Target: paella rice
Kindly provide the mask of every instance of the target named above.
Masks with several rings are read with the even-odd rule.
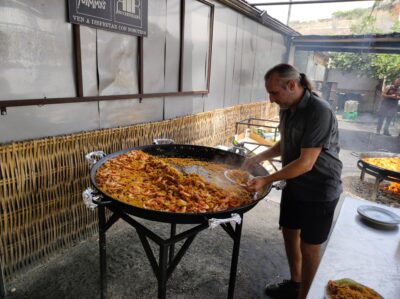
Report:
[[[110,197],[127,204],[147,209],[172,212],[189,213],[215,212],[238,207],[249,203],[253,200],[251,194],[239,186],[232,185],[222,188],[206,180],[197,173],[183,173],[171,164],[188,165],[198,165],[217,175],[223,175],[223,171],[230,166],[220,163],[215,163],[182,158],[166,158],[153,156],[138,150],[133,150],[108,160],[96,170],[96,183],[98,188]]]

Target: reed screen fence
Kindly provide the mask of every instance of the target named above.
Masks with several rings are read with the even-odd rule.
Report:
[[[252,117],[263,118],[272,116],[277,113],[267,102],[258,102],[157,122],[133,125],[127,127],[107,129],[8,144],[0,146],[0,261],[6,280],[10,280],[28,266],[43,260],[59,250],[70,246],[97,233],[97,213],[87,209],[82,200],[82,192],[90,185],[89,176],[89,167],[84,157],[86,153],[97,150],[110,153],[127,148],[151,144],[155,138],[173,138],[176,143],[212,146],[219,144],[229,145],[235,132],[235,122]]]

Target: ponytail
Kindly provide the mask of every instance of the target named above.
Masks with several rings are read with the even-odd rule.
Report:
[[[267,72],[264,77],[265,81],[269,79],[271,75],[276,73],[279,77],[282,85],[286,85],[286,84],[289,80],[293,80],[295,81],[301,86],[305,89],[310,90],[308,91],[313,92],[313,87],[310,81],[307,76],[303,73],[300,73],[294,66],[287,64],[278,64]]]
[[[311,92],[313,91],[313,87],[311,83],[307,77],[304,73],[300,73],[299,76],[300,76],[299,80],[299,84],[304,88],[310,91]]]

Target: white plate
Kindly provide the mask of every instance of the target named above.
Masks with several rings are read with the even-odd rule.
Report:
[[[400,216],[399,216],[393,212],[376,206],[368,205],[362,205],[357,208],[357,212],[359,213],[361,217],[367,220],[376,224],[387,226],[395,226],[399,224],[400,222]]]
[[[225,178],[231,183],[237,185],[238,185],[236,181],[235,181],[231,178],[228,176],[228,171],[231,170],[230,168],[229,170],[225,170],[224,173]],[[259,193],[257,192],[253,192],[255,193],[252,193],[253,200],[258,200],[259,198]],[[250,179],[254,178],[254,176],[250,174],[249,175],[248,180],[252,180]],[[247,185],[243,184],[240,184],[241,187],[245,187]]]
[[[224,175],[227,180],[233,184],[237,185],[237,182],[235,181],[230,177],[229,178],[228,172],[232,170],[233,169],[229,169],[224,171]],[[253,176],[250,174],[249,173],[248,180],[249,180],[253,178],[255,177]],[[241,187],[242,185],[242,187],[246,185],[244,184],[240,184]]]

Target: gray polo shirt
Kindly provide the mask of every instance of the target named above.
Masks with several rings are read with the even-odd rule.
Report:
[[[290,109],[281,110],[280,115],[281,150],[283,167],[284,166],[299,158],[302,148],[308,148],[321,147],[322,149],[312,169],[309,171],[295,178],[287,180],[287,192],[293,194],[294,199],[300,201],[332,201],[338,198],[342,191],[341,178],[342,163],[339,159],[338,128],[338,124],[335,116],[327,102],[322,100],[307,90],[293,113]]]

